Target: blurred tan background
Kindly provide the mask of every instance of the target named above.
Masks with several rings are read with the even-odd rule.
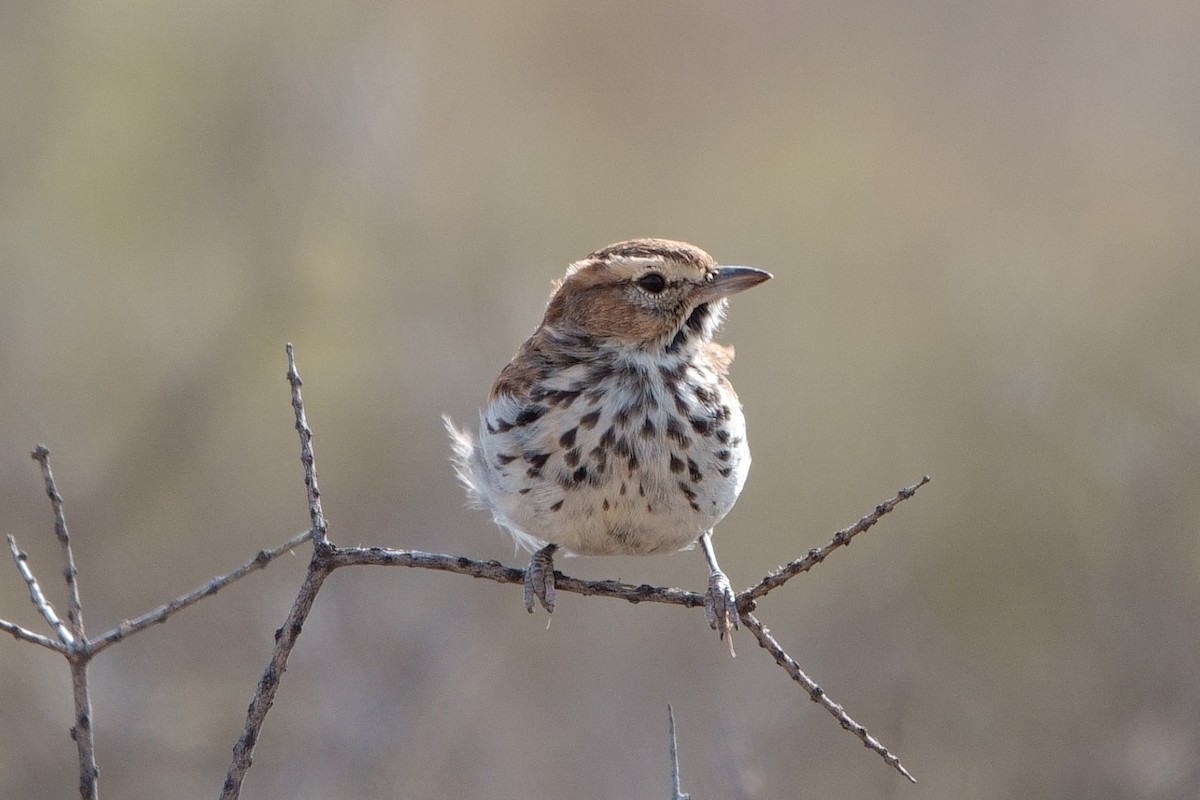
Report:
[[[550,283],[570,261],[617,239],[650,234],[692,240],[724,261],[769,267],[777,280],[734,300],[723,339],[739,348],[733,375],[746,407],[755,462],[745,494],[716,537],[723,566],[739,588],[816,545],[925,472],[935,481],[851,547],[764,601],[759,614],[816,681],[903,758],[922,783],[909,787],[813,703],[742,633],[734,661],[695,612],[564,595],[551,630],[522,610],[519,589],[418,570],[339,571],[320,596],[258,747],[246,798],[646,798],[667,796],[666,703],[678,716],[684,788],[698,798],[1195,798],[1200,792],[1200,54],[1196,3],[664,2],[611,4],[19,3],[0,8],[0,517],[56,599],[63,597],[50,512],[30,450],[47,443],[73,532],[89,629],[96,633],[204,582],[308,524],[284,370],[284,341],[295,341],[333,540],[524,561],[484,514],[464,509],[438,415],[472,421],[494,375],[538,321]],[[252,690],[306,562],[303,551],[97,659],[92,681],[103,796],[166,799],[216,796]],[[8,639],[0,642],[0,797],[64,798],[77,792],[67,670],[59,657]],[[693,551],[666,558],[563,561],[571,575],[703,588],[703,558]],[[12,565],[0,565],[0,616],[43,631]]]

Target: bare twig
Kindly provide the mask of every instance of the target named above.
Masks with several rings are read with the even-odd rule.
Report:
[[[675,723],[672,707],[668,703],[669,750],[669,756],[671,763],[671,771],[672,791],[671,800],[691,800],[690,795],[682,792]]]
[[[76,642],[75,638],[57,615],[52,605],[45,596],[27,563],[27,555],[18,549],[14,538],[11,534],[6,536],[9,549],[17,568],[29,591],[31,600],[49,626],[54,630],[62,646],[54,648],[63,653]]]
[[[253,752],[266,717],[272,705],[289,658],[324,580],[334,568],[329,557],[334,548],[327,540],[327,526],[322,510],[312,445],[312,432],[307,423],[301,391],[302,381],[296,369],[293,346],[290,342],[286,344],[288,366],[287,378],[291,388],[292,400],[301,447],[301,460],[304,472],[308,504],[312,525],[310,533],[314,548],[305,579],[282,627],[276,631],[276,643],[270,661],[263,674],[249,706],[243,730],[233,749],[233,756],[221,794],[222,800],[235,800],[240,797],[241,786],[253,760]]]
[[[265,567],[277,558],[311,538],[312,531],[308,530],[294,536],[276,548],[259,551],[254,557],[235,569],[223,575],[215,577],[199,587],[133,619],[124,621],[114,628],[87,643],[94,655],[129,636],[163,622],[176,613],[210,596],[243,577]]]
[[[813,701],[819,704],[838,720],[841,727],[851,732],[861,740],[865,746],[880,755],[887,764],[891,766],[911,782],[916,783],[915,779],[902,764],[899,758],[890,752],[861,725],[848,716],[843,707],[831,700],[821,687],[806,675],[798,663],[788,655],[771,635],[769,630],[751,613],[743,613],[743,623],[756,637],[761,647],[767,650],[778,664],[798,683],[803,687]]]
[[[69,656],[69,662],[72,680],[75,715],[75,723],[71,729],[71,735],[77,746],[80,782],[80,793],[82,800],[98,800],[98,768],[95,756],[94,738],[92,728],[92,708],[90,700],[87,671],[91,656],[85,653],[77,652]]]
[[[235,800],[240,797],[241,786],[253,760],[253,752],[267,714],[271,708],[290,654],[295,645],[318,592],[331,569],[323,560],[320,552],[316,551],[298,595],[282,627],[276,631],[276,643],[269,663],[262,676],[249,706],[243,730],[233,749],[233,756],[220,797],[224,800]]]
[[[47,495],[50,499],[55,517],[55,532],[63,553],[64,573],[68,596],[68,620],[72,634],[76,640],[83,641],[85,637],[77,579],[77,572],[74,561],[65,515],[63,500],[57,488],[48,460],[51,451],[43,445],[38,444],[30,456],[41,465]]]
[[[930,476],[926,475],[914,485],[902,489],[892,498],[879,504],[870,514],[864,516],[853,525],[836,532],[830,542],[823,547],[811,549],[807,554],[768,574],[754,586],[738,594],[737,598],[739,610],[747,603],[762,597],[772,590],[781,586],[793,577],[808,570],[825,560],[832,551],[849,544],[854,537],[872,527],[880,518],[894,509],[898,504],[914,495],[918,489],[931,481]],[[747,610],[753,610],[752,604]]]
[[[292,400],[301,447],[301,460],[304,468],[309,510],[312,525],[314,545],[319,549],[327,545],[327,526],[322,510],[312,445],[312,432],[307,423],[301,392],[302,381],[296,369],[293,344],[288,341],[286,348],[288,367],[287,378],[291,388]]]
[[[479,561],[464,557],[410,550],[399,550],[376,547],[364,548],[334,548],[330,554],[330,563],[335,567],[362,565],[411,567],[445,571],[503,583],[523,584],[525,570],[504,565],[497,561]],[[681,589],[651,586],[647,584],[635,585],[612,580],[604,581],[587,581],[564,575],[555,571],[555,589],[587,596],[598,596],[625,600],[632,603],[651,602],[680,605],[687,607],[704,607],[704,598],[701,594]]]
[[[37,644],[59,653],[65,653],[66,649],[61,643],[50,638],[33,632],[6,620],[0,619],[0,631],[9,633],[17,639]]]

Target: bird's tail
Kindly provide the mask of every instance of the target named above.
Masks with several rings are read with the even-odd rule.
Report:
[[[470,507],[487,508],[477,485],[477,475],[473,463],[476,457],[476,442],[471,433],[457,427],[449,416],[444,413],[443,421],[451,442],[452,451],[451,462],[459,481],[467,491]]]

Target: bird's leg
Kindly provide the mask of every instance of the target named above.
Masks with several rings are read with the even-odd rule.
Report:
[[[554,544],[549,544],[533,554],[525,571],[523,596],[525,606],[528,612],[532,613],[534,609],[534,597],[538,600],[548,613],[553,613],[555,601],[555,592],[553,554],[558,546]]]
[[[705,616],[711,627],[718,632],[722,640],[728,639],[731,656],[735,656],[732,640],[732,632],[740,627],[740,619],[736,605],[736,598],[728,578],[721,570],[717,562],[711,540],[712,530],[707,530],[700,536],[699,541],[709,567],[708,589],[705,595]]]

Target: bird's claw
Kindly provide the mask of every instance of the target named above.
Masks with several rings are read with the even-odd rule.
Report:
[[[712,629],[717,630],[722,640],[728,640],[731,654],[735,656],[732,640],[732,632],[740,627],[740,617],[737,609],[736,596],[726,575],[718,570],[710,574],[708,587],[705,597],[705,616]]]
[[[553,556],[554,546],[550,545],[534,553],[525,571],[523,597],[525,607],[529,613],[533,613],[535,597],[548,613],[553,613],[555,602],[555,586]]]

